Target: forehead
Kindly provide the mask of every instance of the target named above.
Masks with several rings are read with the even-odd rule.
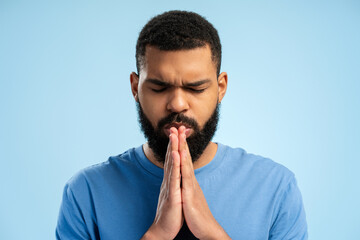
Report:
[[[211,51],[209,45],[204,45],[206,46],[187,50],[165,51],[152,46],[147,46],[145,52],[144,63],[140,71],[140,78],[144,79],[151,78],[160,79],[164,81],[175,81],[179,80],[183,81],[187,81],[203,79],[212,79],[217,77],[216,65],[212,59]]]

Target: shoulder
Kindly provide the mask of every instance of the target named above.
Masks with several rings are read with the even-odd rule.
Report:
[[[253,168],[254,170],[269,171],[275,170],[278,171],[291,175],[293,174],[288,168],[281,164],[276,162],[270,158],[252,153],[248,153],[247,151],[242,148],[238,147],[234,148],[226,145],[223,145],[224,149],[225,149],[224,153],[227,159],[232,160],[232,164],[238,164],[248,168]]]
[[[285,185],[289,184],[294,178],[294,173],[282,164],[276,162],[270,158],[255,154],[249,153],[245,150],[239,147],[235,148],[224,145],[225,149],[225,161],[228,166],[230,166],[243,174],[245,174],[248,179],[252,179],[260,181],[280,182]]]
[[[134,149],[129,149],[123,153],[116,156],[112,156],[108,158],[108,160],[100,163],[89,166],[80,170],[76,173],[67,181],[66,186],[67,187],[72,189],[76,189],[80,190],[89,187],[90,183],[92,185],[94,184],[99,185],[106,181],[110,180],[114,175],[118,175],[120,171],[124,171],[124,170],[132,167],[137,164],[134,160]]]

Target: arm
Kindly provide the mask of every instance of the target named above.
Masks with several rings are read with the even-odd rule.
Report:
[[[276,216],[272,226],[270,230],[269,239],[273,240],[284,239],[295,239],[304,240],[308,239],[307,226],[305,213],[301,194],[296,182],[294,176],[289,183],[287,187],[282,194]]]
[[[87,230],[86,225],[82,216],[81,210],[79,208],[77,202],[73,193],[68,184],[64,188],[63,196],[58,219],[56,230],[56,240],[68,240],[72,239],[87,240],[91,239],[91,238]]]

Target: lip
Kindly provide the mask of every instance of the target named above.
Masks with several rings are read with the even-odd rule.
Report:
[[[170,134],[170,128],[172,127],[176,127],[174,128],[179,129],[180,126],[184,126],[185,128],[185,133],[186,137],[189,137],[191,134],[193,130],[192,129],[189,125],[181,123],[175,123],[177,122],[169,124],[168,124],[164,126],[164,131],[167,136],[171,135]]]

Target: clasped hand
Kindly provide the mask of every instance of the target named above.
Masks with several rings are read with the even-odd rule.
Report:
[[[202,191],[195,177],[193,165],[186,139],[185,131],[185,127],[181,126],[178,130],[174,127],[170,128],[169,142],[167,150],[166,157],[164,164],[164,174],[163,181],[161,186],[156,215],[153,223],[146,234],[144,235],[143,239],[174,239],[180,230],[184,222],[186,222],[190,231],[199,239],[225,239],[229,238],[226,233],[214,218],[208,206]]]

